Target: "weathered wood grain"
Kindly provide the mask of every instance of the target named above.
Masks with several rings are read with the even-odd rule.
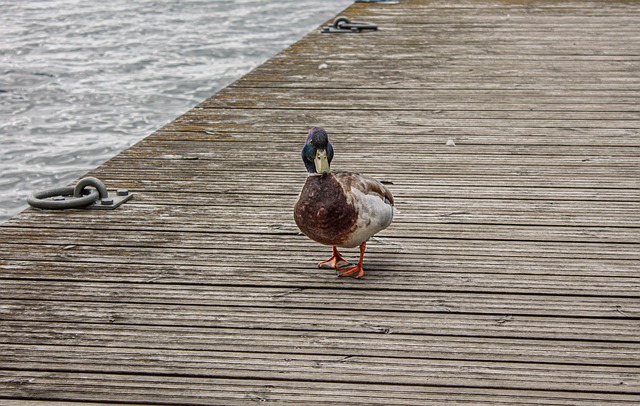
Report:
[[[157,304],[140,305],[131,300],[126,303],[91,302],[75,301],[0,300],[0,314],[4,320],[14,321],[24,319],[39,323],[63,322],[68,323],[84,323],[221,328],[244,328],[250,331],[268,329],[280,330],[349,332],[391,334],[421,334],[490,337],[585,340],[590,341],[637,342],[638,320],[634,318],[581,318],[500,314],[459,314],[446,312],[434,313],[403,311],[357,311],[349,309],[321,309],[274,307],[253,307],[213,306]]]
[[[531,338],[512,339],[484,337],[442,336],[435,334],[408,335],[404,334],[381,334],[376,331],[357,333],[318,331],[274,330],[268,329],[249,331],[245,329],[207,328],[168,326],[157,326],[65,323],[29,324],[7,321],[8,329],[0,331],[0,341],[4,343],[20,343],[24,345],[55,345],[109,348],[180,350],[239,351],[254,353],[318,354],[322,355],[370,357],[374,356],[405,357],[416,359],[449,359],[454,360],[538,362],[553,364],[581,364],[605,366],[636,366],[639,347],[637,342],[620,342],[616,343],[576,340],[569,343],[565,340],[539,340]]]
[[[394,219],[399,224],[427,223],[431,224],[457,222],[461,223],[526,225],[535,226],[547,225],[552,226],[619,227],[636,228],[640,221],[640,214],[637,210],[638,202],[615,202],[609,201],[597,202],[593,201],[580,203],[573,201],[508,200],[484,198],[476,199],[472,196],[463,198],[425,198],[415,197],[418,193],[410,195],[399,194],[396,196],[403,199],[396,205],[400,211]],[[223,217],[222,210],[229,216],[244,216],[248,207],[260,207],[267,213],[280,221],[283,226],[291,226],[291,212],[297,196],[294,191],[285,195],[270,194],[259,196],[224,193],[206,196],[195,196],[184,202],[180,202],[180,206],[200,207],[204,207],[213,215]],[[177,190],[158,192],[148,196],[144,201],[132,202],[131,207],[135,204],[150,210],[157,209],[157,217],[164,214],[157,206],[166,206],[174,200]],[[295,186],[283,185],[285,190],[294,190]],[[135,210],[129,210],[128,215],[136,217]],[[536,213],[536,218],[532,218],[531,213]],[[194,220],[192,226],[200,221]]]
[[[556,112],[486,111],[488,110],[474,112],[437,110],[416,112],[403,110],[392,111],[386,110],[376,110],[375,113],[367,110],[321,109],[293,109],[285,111],[277,109],[216,109],[212,111],[202,108],[192,110],[166,126],[165,129],[193,128],[206,129],[221,122],[234,123],[237,130],[249,124],[271,126],[277,123],[278,127],[301,130],[306,127],[303,123],[315,122],[320,123],[338,120],[347,123],[342,130],[347,132],[352,127],[368,125],[380,133],[393,128],[397,131],[399,126],[428,127],[483,127],[489,125],[500,127],[504,126],[552,128],[569,126],[583,128],[620,129],[637,128],[640,121],[640,112],[627,113],[619,112],[591,112],[581,113],[561,111]]]
[[[524,363],[506,363],[482,361],[418,360],[411,358],[371,357],[331,355],[283,354],[253,354],[249,359],[246,353],[230,351],[225,352],[176,350],[111,348],[67,346],[37,346],[5,345],[0,356],[0,362],[13,369],[31,369],[41,363],[41,357],[48,354],[47,369],[57,371],[107,373],[115,368],[137,375],[161,375],[208,377],[231,379],[254,378],[263,379],[296,380],[301,376],[310,381],[331,381],[347,383],[366,383],[375,384],[384,379],[387,384],[431,385],[438,386],[450,385],[507,389],[612,392],[616,386],[624,386],[628,392],[635,392],[640,381],[640,372],[634,367],[577,367],[569,365]],[[494,376],[490,382],[484,378],[487,374]],[[54,349],[56,355],[49,355]]]
[[[507,402],[515,402],[533,404],[538,398],[547,403],[570,405],[577,401],[586,405],[596,405],[611,401],[622,404],[633,404],[639,399],[635,394],[585,393],[577,392],[545,391],[543,395],[538,391],[524,391],[487,388],[442,387],[428,386],[371,385],[361,383],[266,380],[207,378],[164,376],[159,382],[157,377],[144,375],[136,376],[117,374],[82,374],[67,372],[7,371],[0,374],[0,396],[17,391],[37,398],[50,397],[61,400],[102,401],[122,402],[120,392],[125,391],[130,402],[144,402],[166,403],[169,397],[179,398],[185,404],[200,404],[210,402],[241,405],[251,402],[271,401],[295,404],[334,404],[338,402],[352,404],[404,405],[422,403],[426,399],[435,404],[450,404],[452,400],[462,404],[493,404]],[[52,392],[49,388],[57,383],[64,391]]]
[[[42,211],[31,208],[0,227],[0,403],[9,405],[130,404],[244,404],[269,401],[279,404],[545,404],[564,405],[639,404],[640,396],[640,100],[640,1],[513,0],[451,1],[404,0],[395,5],[353,4],[343,14],[381,26],[377,32],[335,36],[312,32],[236,82],[93,171],[112,188],[130,188],[135,198],[115,211]],[[364,279],[339,278],[315,265],[331,251],[299,234],[291,210],[306,176],[298,152],[310,126],[325,126],[337,152],[331,167],[368,173],[388,183],[400,209],[392,226],[368,243]],[[356,250],[344,250],[355,259]]]
[[[134,298],[138,304],[197,304],[201,306],[258,307],[358,310],[384,310],[397,311],[495,314],[526,315],[530,314],[554,316],[632,318],[640,316],[640,306],[635,297],[596,298],[584,296],[536,295],[532,294],[526,297],[500,292],[496,294],[468,292],[397,291],[389,289],[379,292],[374,296],[362,289],[343,291],[336,289],[304,287],[296,288],[277,288],[244,286],[178,285],[159,283],[109,283],[58,281],[23,281],[4,280],[3,285],[7,290],[2,299],[39,299],[53,301],[77,301],[119,303],[130,301]],[[640,283],[634,289],[628,289],[627,294],[638,294]]]
[[[28,251],[28,248],[20,249],[23,245],[39,245],[64,248],[71,251],[76,246],[99,247],[140,247],[155,248],[161,251],[168,248],[183,249],[204,249],[236,251],[273,252],[275,247],[284,252],[308,251],[315,248],[321,252],[327,248],[300,237],[299,233],[267,236],[260,233],[218,233],[214,230],[202,233],[181,232],[177,230],[135,230],[129,233],[120,232],[117,239],[113,237],[117,225],[104,222],[90,233],[72,232],[79,225],[69,223],[66,228],[46,227],[45,223],[37,227],[19,227],[8,224],[3,229],[12,230],[11,234],[0,234],[0,240],[7,249],[12,245],[12,252]],[[470,240],[441,238],[421,239],[412,236],[392,239],[375,236],[370,241],[386,253],[402,251],[404,253],[425,256],[442,255],[451,257],[454,253],[458,253],[460,258],[468,256],[497,258],[502,259],[531,257],[541,261],[556,258],[561,260],[612,259],[632,260],[640,259],[640,253],[633,244],[590,243],[568,242],[558,243],[527,240],[516,241],[511,243],[486,239]],[[28,243],[11,238],[29,239]],[[425,252],[425,246],[430,247],[434,250]],[[457,258],[448,258],[453,261]]]
[[[425,172],[430,169],[430,165],[441,166],[445,161],[453,166],[471,165],[496,166],[505,165],[514,166],[579,166],[583,168],[602,167],[619,167],[621,175],[625,173],[625,169],[636,165],[640,156],[635,150],[625,147],[576,147],[572,155],[562,155],[557,147],[531,147],[526,151],[495,146],[491,148],[482,148],[475,145],[456,145],[446,150],[444,145],[412,144],[395,143],[390,145],[385,155],[395,162],[408,166],[419,165],[425,168]],[[247,143],[229,142],[218,142],[215,150],[211,150],[211,144],[206,142],[190,142],[172,141],[164,143],[158,142],[151,148],[149,144],[142,145],[133,152],[127,153],[114,160],[119,168],[128,169],[127,165],[135,168],[130,158],[164,160],[169,170],[175,169],[170,166],[178,162],[182,165],[192,165],[195,171],[200,165],[211,164],[207,161],[226,161],[232,169],[234,163],[257,162],[267,154],[275,161],[289,161],[292,157],[291,148],[298,145],[294,142],[279,144],[268,142],[266,146],[247,151]],[[376,161],[377,153],[371,146],[372,139],[368,139],[365,145],[360,145],[361,154],[347,152],[358,145],[338,142],[334,148],[338,152],[343,151],[335,162],[347,161],[355,166],[368,161]],[[420,156],[407,150],[406,147],[422,149]],[[299,172],[299,168],[291,164],[291,172]],[[165,154],[168,148],[172,148],[173,154]],[[183,162],[201,160],[205,162]]]
[[[136,205],[132,203],[125,209],[102,214],[100,221],[92,223],[93,213],[79,210],[69,211],[65,218],[51,218],[50,213],[33,210],[23,216],[21,220],[24,225],[41,226],[45,220],[48,228],[58,228],[89,229],[100,225],[115,230],[125,231],[129,228],[161,231],[168,228],[179,231],[230,233],[250,233],[259,232],[268,234],[295,235],[300,233],[292,220],[290,211],[266,210],[259,212],[251,211],[241,206],[227,207],[183,205]],[[506,241],[519,241],[525,239],[539,241],[568,242],[600,242],[620,244],[640,244],[640,237],[637,226],[582,225],[578,224],[555,225],[551,222],[534,224],[521,224],[505,215],[495,215],[464,219],[470,217],[463,212],[458,214],[448,214],[440,218],[416,215],[413,220],[407,214],[397,219],[393,228],[384,231],[379,234],[385,237],[442,238],[463,239],[486,239]],[[185,216],[190,219],[185,223]]]
[[[574,111],[578,117],[582,113],[603,112],[635,113],[639,111],[636,98],[629,94],[626,99],[593,92],[575,92],[583,96],[558,92],[513,92],[493,91],[477,92],[469,91],[447,92],[435,91],[429,92],[429,98],[425,98],[425,92],[416,91],[411,89],[389,89],[385,90],[373,89],[366,92],[347,92],[340,94],[326,89],[284,88],[247,88],[235,86],[220,92],[216,98],[205,101],[199,106],[205,108],[288,108],[362,110],[445,111],[465,111],[469,114],[487,109],[510,111],[535,111],[544,112],[550,115],[562,111]],[[598,96],[592,103],[583,103],[584,98]],[[394,103],[389,103],[390,98]]]
[[[186,283],[210,286],[280,287],[284,292],[323,288],[345,288],[354,289],[419,291],[426,302],[431,297],[439,296],[438,292],[457,292],[570,295],[601,298],[602,303],[614,303],[604,307],[610,317],[628,316],[623,298],[635,298],[638,291],[637,260],[591,258],[587,259],[548,259],[534,260],[533,252],[505,259],[493,257],[479,257],[463,254],[454,262],[447,260],[448,251],[425,255],[425,265],[420,265],[420,256],[413,254],[396,255],[373,245],[364,266],[369,275],[366,284],[337,280],[333,271],[317,270],[314,263],[329,256],[329,250],[312,249],[307,256],[285,252],[288,259],[286,266],[281,264],[250,266],[247,262],[266,263],[274,253],[253,253],[241,250],[235,251],[167,250],[164,254],[149,258],[157,249],[116,248],[111,250],[64,246],[51,249],[47,247],[28,247],[45,251],[38,260],[25,261],[26,253],[10,254],[3,252],[4,257],[11,260],[11,266],[2,265],[3,278],[48,281],[92,281],[141,284],[157,283],[182,285]],[[211,260],[190,260],[197,255],[215,258],[215,269],[211,265]],[[169,258],[175,258],[173,264],[167,264]],[[345,252],[354,258],[355,253]],[[293,278],[299,283],[291,284]],[[78,251],[69,255],[69,250]],[[132,255],[122,255],[133,251]]]

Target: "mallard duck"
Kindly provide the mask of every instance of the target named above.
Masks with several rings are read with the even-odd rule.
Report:
[[[358,279],[364,275],[362,265],[367,241],[374,235],[389,226],[393,218],[394,210],[394,198],[385,185],[371,177],[357,173],[342,171],[331,171],[330,166],[334,153],[333,147],[325,130],[320,127],[315,127],[310,130],[301,153],[308,175],[294,209],[294,219],[300,230],[311,239],[322,244],[332,246],[332,257],[318,264],[320,268],[330,267],[336,269],[338,276],[354,276]],[[352,248],[357,246],[361,249],[358,263],[353,265],[340,254],[337,247]]]

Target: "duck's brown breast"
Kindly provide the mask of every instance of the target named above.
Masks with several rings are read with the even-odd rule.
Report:
[[[302,232],[313,240],[326,245],[338,245],[347,240],[349,236],[355,229],[358,215],[354,206],[348,201],[343,187],[332,174],[327,175],[316,175],[308,176],[294,209],[294,220]]]

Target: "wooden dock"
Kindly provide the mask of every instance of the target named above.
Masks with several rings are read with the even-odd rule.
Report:
[[[619,405],[640,403],[640,5],[639,1],[403,0],[396,4],[355,4],[342,13],[350,18],[379,24],[379,31],[356,34],[323,34],[316,30],[224,90],[90,173],[114,188],[129,188],[135,198],[115,211],[78,210],[51,212],[29,209],[0,227],[0,405],[79,402],[142,404],[244,404],[263,401],[281,404],[472,404]],[[298,153],[310,126],[325,126],[337,151],[333,167],[367,173],[389,182],[400,212],[392,225],[368,244],[364,279],[337,278],[333,272],[314,267],[331,252],[298,233],[291,211],[306,174]]]

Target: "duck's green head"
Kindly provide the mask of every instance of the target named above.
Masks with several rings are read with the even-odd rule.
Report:
[[[301,152],[302,158],[308,173],[312,174],[316,173],[321,174],[330,174],[330,163],[333,157],[333,148],[328,139],[328,135],[324,129],[320,127],[313,127],[309,132],[306,142]]]

